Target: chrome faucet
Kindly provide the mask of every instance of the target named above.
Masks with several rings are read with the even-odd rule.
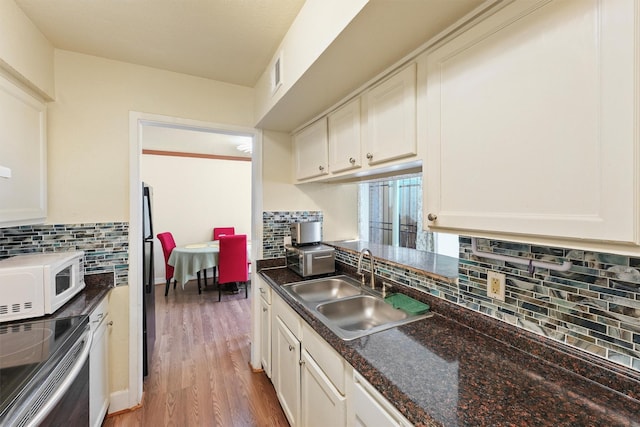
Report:
[[[371,289],[375,289],[375,277],[374,273],[375,269],[375,259],[371,252],[369,248],[363,248],[360,253],[357,266],[357,272],[361,277],[362,283],[364,286],[364,274],[362,271],[362,261],[366,252],[370,255],[371,269],[370,285]]]

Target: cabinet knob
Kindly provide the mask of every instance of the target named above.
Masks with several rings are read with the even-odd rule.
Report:
[[[351,157],[350,156],[349,161],[352,165],[355,164],[356,161],[355,158]]]
[[[289,345],[289,351],[293,351],[294,349],[295,348],[291,345]]]
[[[436,221],[437,219],[437,215],[432,213],[429,213],[427,217],[428,220],[431,221]]]
[[[319,168],[320,171],[323,171],[325,169],[324,166],[320,165]]]
[[[262,311],[265,312],[269,309],[266,308],[262,308]]]
[[[264,294],[266,292],[263,288],[259,288],[260,293]]]
[[[368,160],[372,160],[373,159],[373,155],[372,153],[368,153],[367,152],[366,157]]]
[[[305,365],[305,361],[301,360],[300,359],[299,364],[300,366],[304,366]]]
[[[113,325],[113,321],[109,321],[107,324],[108,326],[112,326]]]

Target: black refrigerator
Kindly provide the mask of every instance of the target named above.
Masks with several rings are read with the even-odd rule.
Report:
[[[153,193],[151,187],[144,183],[142,184],[143,194],[142,200],[143,210],[143,233],[142,237],[143,259],[143,284],[142,288],[143,298],[143,377],[148,376],[156,334],[155,305],[154,266],[154,241],[152,215],[152,201]]]

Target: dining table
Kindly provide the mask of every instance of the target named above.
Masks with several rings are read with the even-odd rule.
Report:
[[[216,240],[189,244],[173,248],[168,261],[168,264],[174,267],[174,280],[181,284],[183,290],[185,284],[195,275],[207,269],[217,267],[218,263],[219,249],[219,241]],[[251,246],[250,242],[247,242],[247,256],[249,260]]]

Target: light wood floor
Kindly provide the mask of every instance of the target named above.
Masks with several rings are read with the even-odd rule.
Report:
[[[222,295],[222,303],[217,301],[218,294],[211,285],[198,296],[196,284],[188,283],[183,291],[179,287],[165,298],[163,286],[156,286],[156,312],[157,336],[150,373],[144,383],[143,407],[138,410],[109,417],[104,422],[104,427],[142,426],[288,426],[272,385],[264,373],[253,373],[248,363],[250,358],[250,298],[245,300],[243,288],[237,295]]]

